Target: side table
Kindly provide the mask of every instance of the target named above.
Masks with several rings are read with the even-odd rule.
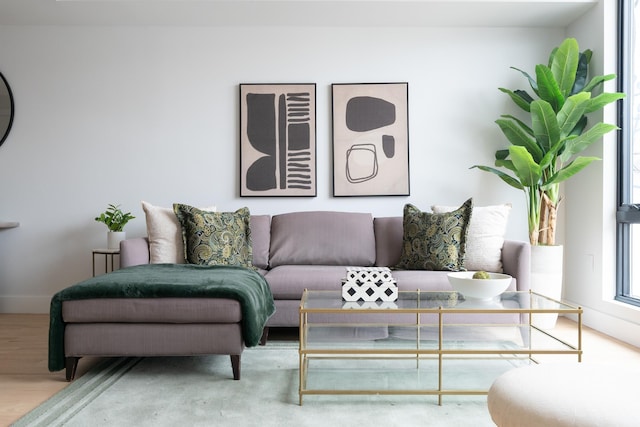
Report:
[[[92,253],[93,275],[95,278],[96,274],[96,255],[104,255],[105,273],[107,273],[114,270],[114,255],[120,255],[120,249],[93,249]]]

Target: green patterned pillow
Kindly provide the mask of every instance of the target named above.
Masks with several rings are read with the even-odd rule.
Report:
[[[404,206],[403,227],[403,246],[400,261],[395,267],[400,269],[421,270],[434,270],[457,271],[464,270],[463,266],[465,257],[467,235],[473,204],[472,199],[468,199],[461,207],[451,212],[435,214],[421,211],[413,205],[408,204]]]
[[[203,265],[232,265],[252,268],[252,250],[250,224],[250,214],[249,209],[245,207],[233,212],[214,212],[204,211],[191,206],[180,204],[174,204],[173,209],[181,225],[185,252],[185,259],[187,263]]]

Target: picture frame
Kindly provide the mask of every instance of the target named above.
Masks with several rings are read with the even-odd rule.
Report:
[[[251,83],[239,84],[240,108],[240,197],[252,196],[315,197],[317,190],[316,137],[316,83],[259,84]]]
[[[408,82],[400,83],[359,83],[355,84],[339,83],[332,84],[333,153],[333,193],[334,197],[351,196],[410,196],[409,167],[409,129],[408,106]]]

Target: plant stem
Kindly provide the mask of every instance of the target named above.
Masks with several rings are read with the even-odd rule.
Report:
[[[537,245],[538,243],[540,216],[540,191],[538,186],[534,186],[527,188],[526,192],[528,199],[528,218],[529,236],[531,245]]]

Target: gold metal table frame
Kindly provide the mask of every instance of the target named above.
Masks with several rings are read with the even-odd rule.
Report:
[[[578,362],[582,362],[582,308],[570,305],[530,291],[522,292],[506,292],[493,304],[473,304],[471,300],[464,304],[464,297],[453,292],[399,291],[398,303],[365,303],[361,305],[343,302],[339,291],[317,291],[305,290],[299,308],[300,323],[299,336],[299,404],[303,405],[303,396],[311,395],[438,395],[438,405],[442,405],[442,395],[487,395],[488,389],[451,389],[443,387],[443,361],[452,358],[481,359],[489,357],[514,358],[525,359],[531,363],[539,363],[534,356],[546,354],[576,355]],[[308,387],[309,362],[314,359],[416,359],[416,370],[422,358],[437,359],[437,387],[424,389],[325,389]],[[356,319],[363,315],[391,315],[411,315],[415,321],[410,324],[402,323],[397,325],[416,327],[415,348],[359,348],[352,343],[341,345],[325,345],[321,342],[313,342],[310,333],[313,328],[329,325],[334,328],[386,324],[361,322]],[[518,323],[495,324],[500,327],[517,327],[528,331],[529,343],[521,348],[514,349],[448,348],[444,345],[448,328],[455,325],[443,321],[449,315],[489,315],[495,318],[508,314],[522,319]],[[568,342],[535,325],[535,315],[568,315],[577,316],[575,342]],[[427,326],[437,327],[437,346],[425,348],[421,346],[420,330]],[[309,317],[314,314],[339,318],[346,315],[354,320],[315,324]],[[554,346],[539,348],[532,344],[534,332],[553,342]],[[423,323],[423,317],[437,317],[437,322]],[[504,306],[501,301],[513,302]]]

